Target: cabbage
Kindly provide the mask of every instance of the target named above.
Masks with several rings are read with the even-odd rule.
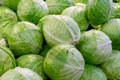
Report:
[[[120,18],[120,3],[114,3],[114,12],[112,18]]]
[[[112,0],[88,0],[87,6],[86,7],[86,11],[87,17],[91,24],[94,25],[98,25],[102,24],[111,18],[111,16],[113,12],[113,4]]]
[[[71,0],[46,0],[46,2],[48,6],[49,10],[49,14],[61,14],[61,13],[64,9],[68,7],[73,6],[73,4]]]
[[[112,41],[112,45],[113,49],[118,50],[120,50],[120,45],[119,47],[120,43],[120,19],[112,19],[110,20],[103,25],[102,26],[101,32],[102,31],[108,35]]]
[[[20,22],[14,25],[13,30],[11,33],[11,34],[8,39],[8,43],[10,48],[16,56],[20,56],[24,54],[31,54],[29,53],[33,54],[31,53],[36,54],[38,54],[42,47],[43,39],[41,33],[39,31],[39,27],[29,22],[21,21],[23,22]]]
[[[80,30],[76,22],[71,18],[66,16],[56,15],[48,15],[44,17],[39,21],[43,24],[43,31],[46,42],[47,40],[48,45],[52,47],[53,46],[60,44],[72,44],[74,45],[79,41],[80,37]]]
[[[13,25],[17,23],[18,22],[17,17],[15,13],[16,12],[14,12],[8,8],[6,7],[0,6],[0,32],[3,36],[4,37],[6,38],[9,37],[10,33],[11,35]]]
[[[43,70],[43,66],[44,58],[38,55],[32,54],[26,54],[28,55],[24,55],[18,58],[17,58],[16,62],[17,60],[17,66],[24,68],[28,68],[34,71],[35,72],[39,75],[45,80],[45,78]]]
[[[46,3],[42,0],[20,0],[20,3],[18,5],[17,13],[20,20],[25,21],[33,22],[33,23],[37,24],[39,20],[39,19],[48,14],[48,8]]]
[[[5,6],[15,11],[17,10],[18,2],[19,4],[20,0],[1,0],[1,5],[4,6]]]
[[[120,51],[114,50],[113,51],[110,57],[109,58],[102,66],[103,71],[106,73],[108,79],[111,80],[120,80]]]
[[[0,47],[0,76],[5,72],[8,70],[13,68],[16,67],[15,59],[14,58],[13,54],[8,48],[1,46]]]
[[[25,68],[16,67],[16,68],[10,70],[6,72],[1,76],[0,80],[44,80],[34,72],[32,70]]]
[[[91,31],[84,32],[81,36],[81,38],[78,44],[77,43],[77,47],[81,52],[87,64],[88,63],[93,64],[93,65],[97,65],[103,63],[110,55],[112,51],[112,48],[111,41],[108,36],[104,33],[98,30],[89,30]]]
[[[85,3],[85,4],[89,1],[87,0],[72,0],[72,1],[74,4],[79,3]]]
[[[84,65],[85,63],[83,58],[80,52],[72,45],[60,45],[53,47],[47,54],[45,59],[44,62],[44,70],[47,75],[53,80],[78,80],[81,76],[83,73],[84,69]]]
[[[81,31],[85,31],[88,27],[89,23],[86,16],[85,12],[86,8],[86,5],[81,3],[77,3],[76,6],[72,6],[67,8],[64,10],[63,9],[62,15],[65,15],[70,17],[74,19],[77,23],[78,24]]]
[[[98,67],[88,64],[85,65],[85,70],[83,74],[79,80],[107,80],[106,74]]]

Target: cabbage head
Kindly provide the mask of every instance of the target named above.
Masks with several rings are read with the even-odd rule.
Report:
[[[86,8],[86,5],[81,3],[77,3],[76,6],[72,6],[67,8],[64,10],[63,9],[62,15],[68,16],[74,19],[77,23],[78,24],[81,31],[85,31],[88,27],[89,23],[86,16],[85,12]]]
[[[55,15],[48,15],[44,17],[39,21],[43,24],[43,32],[45,39],[47,42],[50,47],[51,45],[51,47],[62,43],[63,44],[72,44],[74,45],[79,41],[80,37],[80,30],[76,22],[71,18],[67,16]]]
[[[114,3],[114,12],[112,18],[120,18],[120,3]]]
[[[37,24],[39,20],[39,19],[48,14],[48,8],[46,2],[45,2],[42,0],[20,0],[19,5],[18,3],[18,8],[17,12],[19,19],[23,21],[27,21]]]
[[[7,37],[5,38],[9,37],[10,33],[11,35],[13,25],[17,23],[18,22],[17,18],[16,13],[11,10],[10,9],[6,7],[0,6],[0,33],[4,36],[2,37]]]
[[[23,68],[17,67],[13,69],[11,69],[6,72],[1,76],[0,80],[43,80],[42,77],[41,77],[31,70],[26,68]]]
[[[99,67],[88,64],[85,65],[85,70],[83,74],[79,80],[107,80],[106,74],[102,71]]]
[[[28,68],[35,72],[45,80],[45,74],[44,76],[43,66],[44,58],[39,55],[33,54],[26,54],[28,55],[24,55],[18,58],[17,57],[16,63],[17,61],[17,66],[24,68]]]
[[[112,19],[108,21],[103,25],[102,26],[101,32],[102,31],[109,36],[112,41],[112,48],[116,50],[120,50],[120,45],[119,47],[120,43],[120,19]]]
[[[4,73],[10,69],[17,67],[16,66],[15,60],[13,54],[8,48],[1,46],[0,47],[0,76]],[[8,80],[9,80],[9,79],[8,78]]]
[[[42,47],[43,39],[41,34],[39,30],[39,27],[29,22],[23,21],[21,22],[20,22],[14,25],[13,30],[11,33],[11,34],[8,39],[8,43],[10,48],[16,56],[20,56],[24,54],[38,54]]]
[[[73,6],[73,4],[71,0],[46,0],[46,2],[48,6],[49,10],[49,14],[61,14],[61,13],[64,9],[68,7]]]
[[[120,51],[114,50],[113,50],[111,55],[108,59],[106,62],[105,60],[105,62],[102,66],[103,71],[106,73],[108,79],[111,80],[120,80]]]
[[[21,1],[19,0],[1,0],[1,5],[4,6],[5,6],[13,10],[14,11],[18,10],[17,9],[18,3]]]
[[[91,64],[96,65],[103,63],[110,55],[112,52],[112,48],[111,41],[107,35],[101,31],[97,30],[92,30],[84,32],[81,36],[81,38],[79,42],[76,46],[80,51],[82,54],[86,62],[87,63]]]
[[[45,58],[44,63],[44,70],[47,75],[53,80],[78,80],[81,76],[83,73],[84,69],[84,65],[85,63],[83,58],[80,52],[72,45],[64,45],[60,44],[62,45],[58,45],[54,47],[50,50],[48,52]]]
[[[111,0],[88,0],[87,6],[86,7],[86,11],[87,17],[91,24],[94,25],[98,25],[102,24],[111,18],[113,11],[113,1]]]
[[[89,1],[87,0],[73,0],[72,1],[74,4],[79,3],[83,3],[85,4]]]

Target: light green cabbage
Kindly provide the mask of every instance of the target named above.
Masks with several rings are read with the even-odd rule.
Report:
[[[31,54],[26,54],[28,55],[24,55],[18,58],[17,57],[16,63],[17,61],[17,66],[24,68],[28,68],[35,72],[45,80],[45,74],[44,76],[43,66],[44,58],[39,55]]]
[[[102,26],[101,32],[102,31],[108,35],[112,41],[112,48],[116,50],[120,50],[120,45],[119,47],[120,43],[120,19],[112,19],[110,20],[103,25]]]
[[[80,52],[72,45],[60,45],[53,47],[47,54],[45,59],[44,62],[44,70],[47,75],[53,80],[78,80],[81,76],[83,73],[84,69],[84,65],[85,63],[83,58]]]
[[[43,30],[44,36],[49,46],[51,46],[51,47],[62,43],[63,44],[72,44],[74,45],[79,41],[80,37],[80,30],[76,22],[71,18],[66,16],[56,15],[48,15],[44,17],[39,21],[43,24]]]
[[[19,19],[23,21],[27,21],[37,24],[39,20],[39,19],[48,14],[48,8],[46,2],[45,2],[42,0],[20,0],[19,5],[18,3],[18,8],[17,12]]]
[[[13,69],[11,69],[6,72],[1,76],[0,80],[43,80],[42,77],[41,77],[31,70],[26,68],[23,68],[17,67]]]
[[[114,12],[112,16],[112,18],[120,18],[120,3],[114,3]]]
[[[21,1],[19,0],[1,0],[1,2],[0,2],[2,6],[5,6],[13,10],[14,11],[18,10],[17,9],[18,3]]]
[[[89,23],[86,16],[85,12],[86,8],[86,5],[81,3],[77,3],[76,6],[72,6],[67,8],[64,10],[63,9],[62,15],[68,16],[74,19],[77,23],[78,24],[81,31],[85,31],[88,27]]]
[[[83,74],[79,80],[107,80],[106,74],[98,67],[88,64],[85,65],[85,70]]]
[[[113,11],[113,4],[112,0],[88,0],[87,6],[86,7],[86,11],[87,17],[91,24],[94,25],[98,25],[102,24],[111,18]]]
[[[109,57],[112,52],[112,48],[111,41],[108,36],[104,33],[98,30],[89,30],[91,31],[84,32],[81,36],[81,38],[79,44],[78,43],[76,47],[79,49],[83,56],[86,62],[87,63],[94,64],[92,65],[97,65],[102,63]]]
[[[8,43],[10,48],[16,56],[20,56],[24,54],[33,54],[31,53],[35,54],[38,54],[42,47],[43,39],[41,34],[39,30],[39,27],[29,22],[23,21],[21,22],[20,22],[14,25],[13,30],[11,33],[11,34],[8,39]]]
[[[71,0],[46,0],[46,2],[48,6],[49,10],[49,14],[61,14],[61,13],[64,9],[68,7],[73,6],[73,4]]]
[[[0,47],[0,76],[5,72],[10,69],[17,67],[16,66],[15,60],[13,54],[8,48],[1,46]]]
[[[113,50],[112,54],[109,58],[102,66],[103,71],[106,73],[108,79],[111,80],[120,80],[120,51],[114,50]]]
[[[0,6],[0,33],[4,36],[2,37],[8,38],[12,31],[12,29],[13,25],[17,23],[18,22],[17,17],[15,13],[16,12],[14,12],[8,8],[6,7]]]

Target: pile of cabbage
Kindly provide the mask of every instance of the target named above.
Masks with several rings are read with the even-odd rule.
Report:
[[[0,0],[0,80],[120,80],[120,0]]]

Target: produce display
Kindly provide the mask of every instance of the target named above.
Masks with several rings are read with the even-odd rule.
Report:
[[[0,0],[0,80],[120,80],[120,0]]]

